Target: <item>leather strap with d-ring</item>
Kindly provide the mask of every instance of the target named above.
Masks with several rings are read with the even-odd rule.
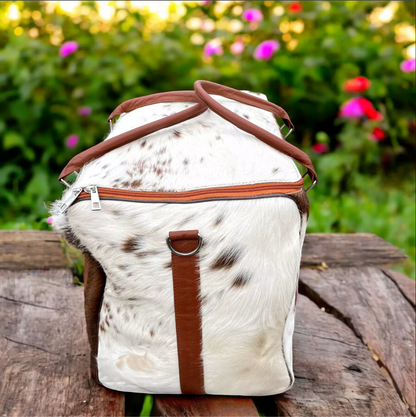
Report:
[[[170,231],[167,240],[168,246],[172,253],[172,271],[174,298],[174,304],[180,384],[182,394],[205,394],[204,387],[204,374],[202,354],[202,334],[199,259],[198,252],[202,243],[202,238],[196,229],[186,231]]]

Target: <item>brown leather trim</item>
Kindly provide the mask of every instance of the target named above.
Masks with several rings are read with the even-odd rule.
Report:
[[[98,377],[98,370],[96,358],[98,353],[98,343],[99,317],[106,280],[106,276],[104,271],[96,259],[88,252],[84,252],[84,304],[88,339],[91,349],[91,360],[90,364],[91,368],[91,377],[98,383],[100,383]]]
[[[143,97],[139,102],[136,108],[150,104],[165,102],[169,102],[184,101],[198,104],[180,112],[174,114],[139,127],[102,142],[80,153],[71,159],[59,176],[58,181],[65,178],[75,171],[83,167],[87,162],[100,157],[111,151],[138,139],[160,130],[180,123],[198,116],[207,110],[206,105],[200,101],[193,91],[184,91],[180,92],[174,92],[158,94],[156,99],[152,99],[152,96]],[[116,110],[120,111],[120,105]]]
[[[283,119],[289,128],[294,127],[287,113],[281,108],[274,104],[231,88],[207,81],[199,80],[194,83],[194,88],[196,93],[202,101],[204,101],[209,108],[223,118],[244,131],[251,134],[257,138],[270,146],[294,159],[308,169],[308,173],[311,178],[312,182],[317,181],[317,176],[312,163],[308,155],[293,145],[277,137],[271,133],[241,117],[229,110],[209,95],[211,94],[220,95],[233,100],[254,106],[271,112],[276,116]]]
[[[172,252],[172,267],[175,316],[181,393],[186,394],[205,394],[204,387],[203,365],[201,353],[202,349],[202,335],[200,309],[200,291],[199,258],[198,254],[190,256],[181,256]],[[180,252],[186,253],[196,249],[199,239],[197,230],[189,231],[177,231],[168,233],[173,248]]]
[[[104,199],[106,198],[133,201],[139,201],[144,202],[148,201],[153,202],[161,201],[165,202],[171,200],[175,202],[200,201],[215,199],[226,199],[242,197],[250,197],[263,196],[277,194],[284,194],[295,193],[302,190],[303,182],[303,178],[299,181],[294,183],[265,183],[223,187],[218,187],[193,190],[182,192],[164,192],[142,191],[136,191],[99,187],[97,188],[100,198]],[[89,200],[92,196],[88,193],[84,191],[77,197],[77,200]]]

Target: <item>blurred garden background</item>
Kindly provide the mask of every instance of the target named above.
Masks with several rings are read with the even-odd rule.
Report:
[[[1,1],[0,6],[0,133],[1,141],[0,172],[0,229],[50,229],[46,205],[61,195],[63,186],[56,181],[58,174],[72,156],[102,140],[108,132],[106,118],[119,103],[130,98],[169,90],[192,89],[195,79],[206,79],[236,88],[261,92],[288,111],[297,129],[288,140],[305,150],[313,159],[321,182],[309,194],[312,206],[308,232],[373,232],[400,247],[411,258],[402,270],[414,278],[415,241],[415,2],[410,1],[25,1]]]

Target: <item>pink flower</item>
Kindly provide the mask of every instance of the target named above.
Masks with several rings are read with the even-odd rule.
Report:
[[[378,142],[383,140],[386,138],[386,134],[381,128],[377,127],[375,127],[372,132],[371,136],[371,140]]]
[[[360,76],[352,79],[348,80],[344,83],[344,90],[347,92],[353,93],[357,93],[362,92],[366,90],[370,87],[371,83],[366,77]]]
[[[206,5],[213,2],[211,1],[213,0],[209,1],[200,1],[199,4],[202,5]]]
[[[258,60],[267,60],[271,58],[275,52],[279,50],[280,48],[280,44],[278,41],[272,40],[268,40],[259,44],[256,49],[254,53],[254,58]]]
[[[293,2],[289,7],[289,11],[293,13],[298,13],[302,11],[303,9],[302,5],[298,2]]]
[[[205,56],[220,55],[223,53],[223,49],[221,45],[217,43],[213,42],[209,42],[205,45],[204,50],[204,54]]]
[[[87,116],[91,114],[91,108],[87,106],[82,106],[84,107],[79,107],[77,110],[78,114],[82,116]]]
[[[66,141],[66,146],[70,148],[73,148],[78,144],[79,140],[79,136],[75,134],[73,134],[69,136]]]
[[[237,55],[241,54],[244,50],[245,48],[244,43],[240,40],[238,40],[234,42],[230,47],[232,54]]]
[[[401,63],[400,67],[403,72],[415,72],[416,66],[416,60],[413,58],[406,60]]]
[[[364,115],[365,113],[363,108],[360,103],[359,98],[353,98],[345,103],[341,108],[340,112],[340,116],[350,118],[360,117]]]
[[[78,48],[78,43],[75,41],[67,41],[69,42],[65,42],[60,48],[60,50],[59,52],[61,57],[63,57],[63,58],[75,52]]]
[[[314,152],[319,154],[326,153],[328,152],[328,148],[326,144],[318,142],[319,143],[315,143],[312,147],[312,149]]]
[[[53,223],[53,217],[51,216],[47,218],[46,221],[48,224],[52,225]]]
[[[261,11],[257,9],[247,9],[249,10],[245,10],[242,16],[244,20],[251,22],[257,22],[262,20],[263,19],[263,15]]]
[[[377,120],[379,121],[383,119],[383,115],[374,108],[372,103],[368,100],[362,97],[358,97],[352,99],[347,102],[342,106],[339,114],[341,117],[352,118],[356,118],[364,116],[371,120]]]

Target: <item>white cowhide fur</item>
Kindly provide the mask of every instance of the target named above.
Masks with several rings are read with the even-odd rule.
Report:
[[[174,204],[102,201],[102,211],[91,211],[89,201],[73,204],[65,214],[58,214],[59,201],[54,203],[52,209],[54,229],[71,236],[78,246],[86,248],[103,265],[107,278],[100,320],[98,363],[99,378],[103,385],[116,390],[145,393],[180,393],[172,280],[171,253],[164,242],[169,231],[198,229],[204,240],[200,256],[203,349],[202,353],[205,389],[208,394],[242,395],[268,395],[286,391],[293,382],[291,350],[296,292],[301,252],[306,226],[306,214],[301,215],[296,203],[289,197]],[[93,185],[133,190],[181,191],[201,188],[269,182],[296,182],[302,177],[292,160],[208,110],[196,118],[137,140],[87,164],[71,187]],[[148,106],[121,116],[106,141],[121,133],[187,108],[192,103],[168,103]],[[258,125],[281,137],[280,131],[272,114],[231,100],[213,96],[228,108]]]

